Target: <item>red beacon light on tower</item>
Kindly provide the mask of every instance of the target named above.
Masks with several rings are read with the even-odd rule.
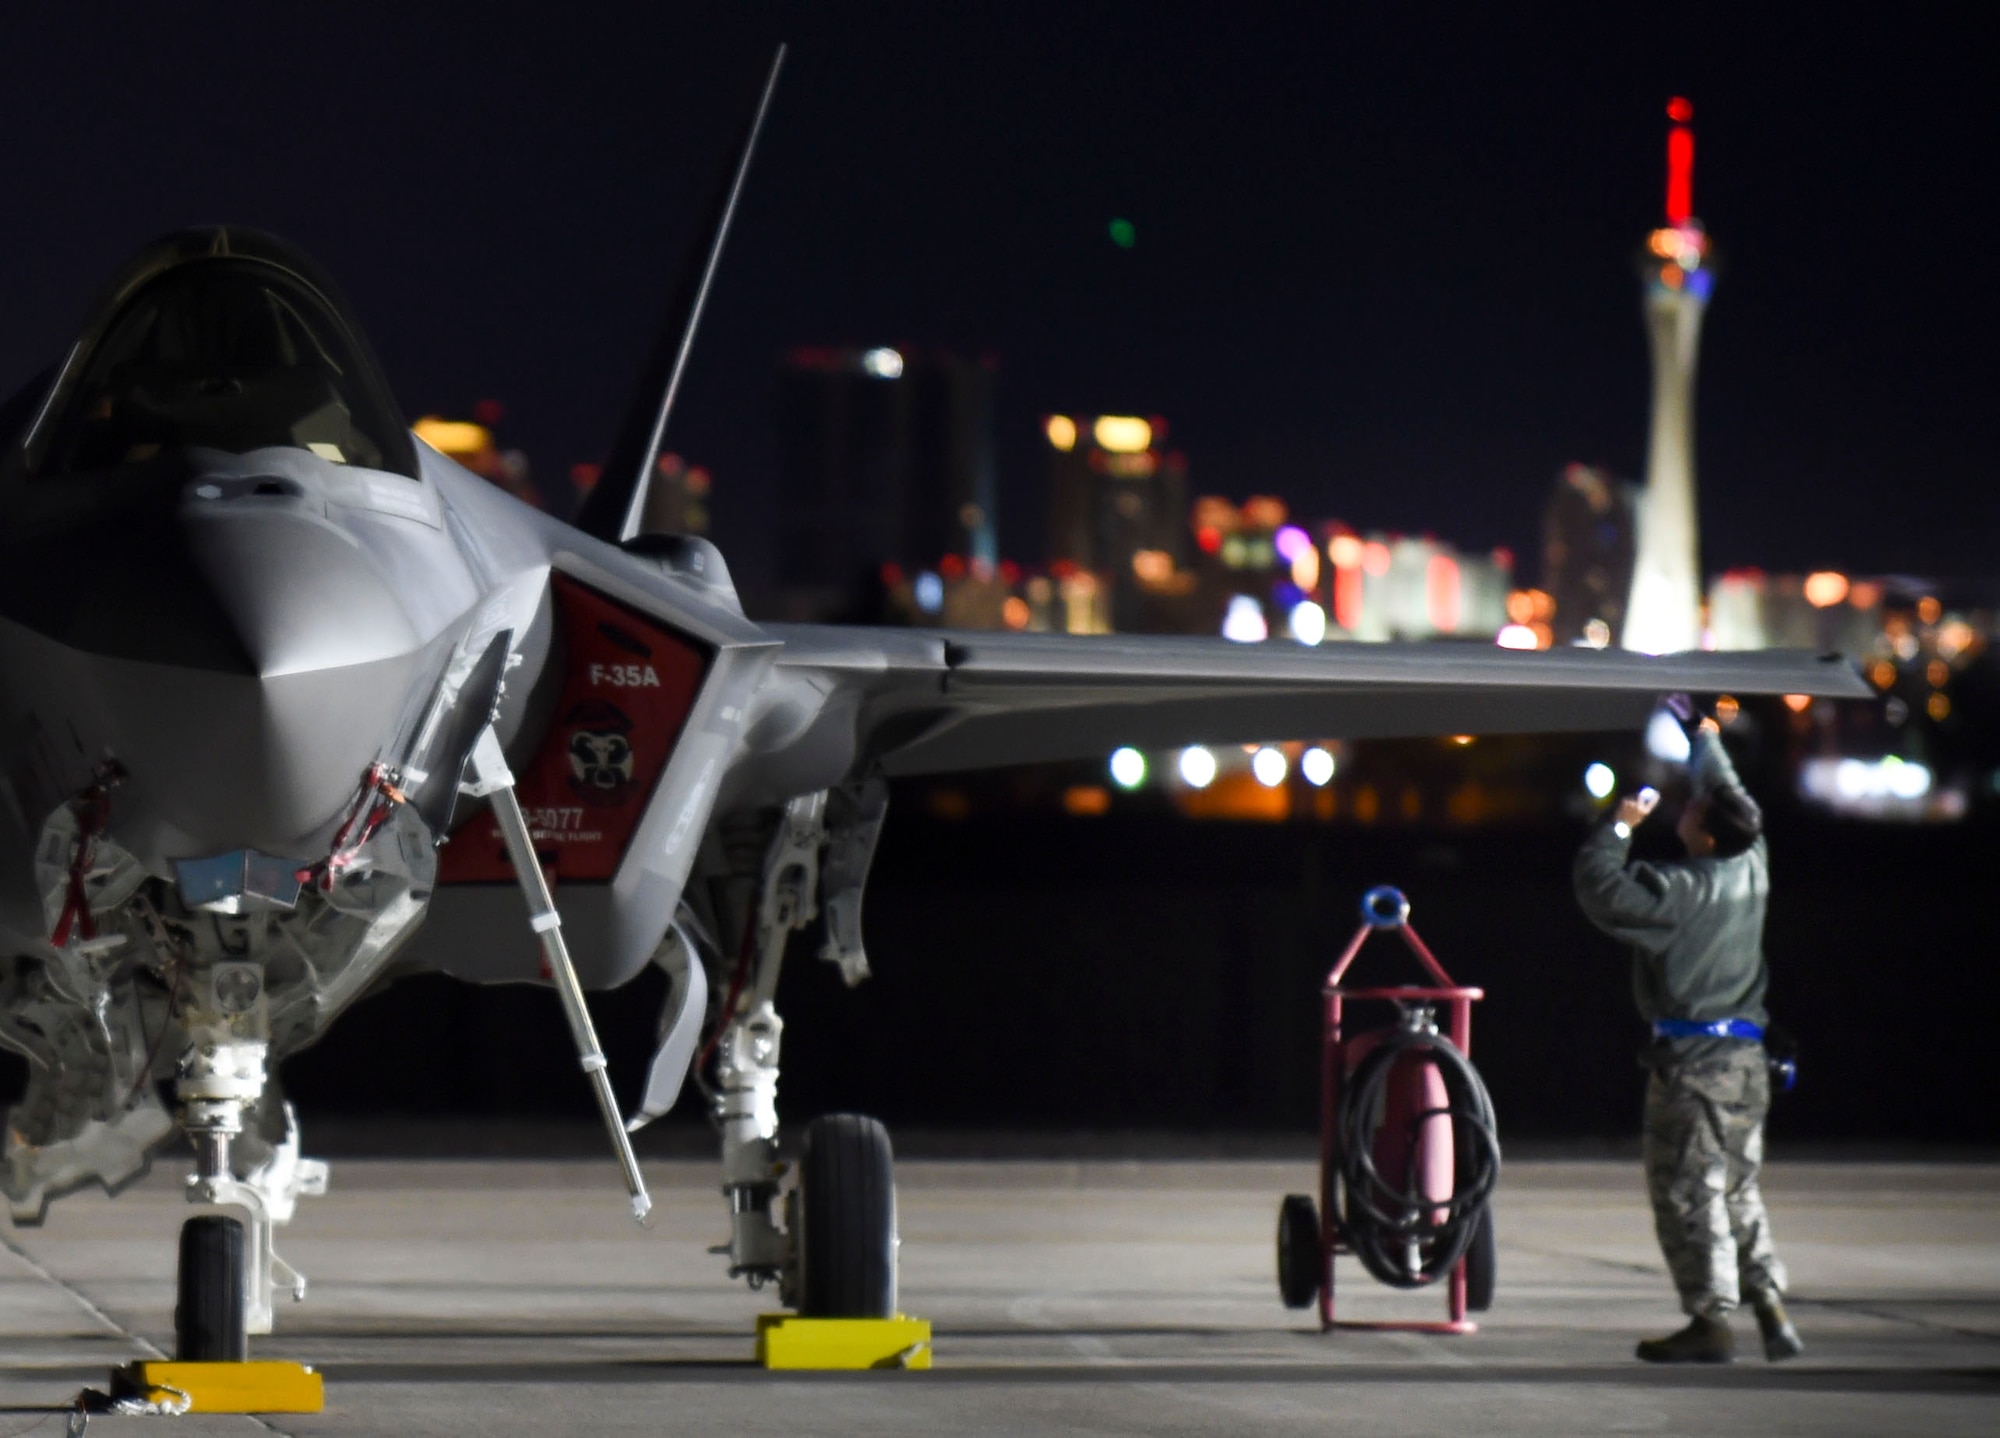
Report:
[[[1658,281],[1671,289],[1680,289],[1703,264],[1709,248],[1706,232],[1692,211],[1692,172],[1694,156],[1693,107],[1684,97],[1673,97],[1665,108],[1672,124],[1667,137],[1667,181],[1665,199],[1665,225],[1648,235],[1647,250],[1664,263],[1657,272]]]

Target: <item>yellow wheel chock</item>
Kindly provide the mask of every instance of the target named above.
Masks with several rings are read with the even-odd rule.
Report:
[[[756,1339],[756,1361],[769,1370],[849,1370],[894,1369],[927,1370],[932,1367],[931,1325],[928,1321],[903,1315],[882,1319],[812,1319],[788,1313],[759,1314]]]
[[[112,1371],[112,1396],[176,1406],[182,1394],[188,1401],[187,1412],[246,1414],[283,1413],[321,1413],[324,1407],[323,1377],[312,1368],[295,1362],[254,1360],[210,1362],[141,1361],[125,1365]]]

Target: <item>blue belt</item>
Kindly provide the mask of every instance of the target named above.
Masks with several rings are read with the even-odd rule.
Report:
[[[1655,1038],[1669,1039],[1708,1037],[1760,1041],[1764,1038],[1764,1028],[1747,1020],[1731,1018],[1712,1021],[1660,1019],[1654,1021],[1651,1028]]]

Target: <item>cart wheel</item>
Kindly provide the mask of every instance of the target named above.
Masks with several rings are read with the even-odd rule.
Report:
[[[1478,1227],[1465,1255],[1467,1283],[1467,1309],[1471,1312],[1486,1312],[1494,1300],[1497,1272],[1497,1245],[1491,1206],[1482,1209]]]
[[[1279,1289],[1285,1306],[1292,1309],[1308,1308],[1317,1296],[1321,1282],[1319,1220],[1314,1200],[1307,1195],[1291,1194],[1282,1200],[1277,1233],[1277,1264]]]
[[[180,1236],[176,1316],[176,1360],[183,1362],[240,1362],[248,1359],[245,1320],[245,1233],[240,1220],[218,1215],[203,1215],[186,1219]]]

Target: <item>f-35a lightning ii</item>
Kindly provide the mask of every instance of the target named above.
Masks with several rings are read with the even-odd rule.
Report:
[[[68,355],[0,410],[0,1042],[29,1059],[28,1090],[8,1119],[0,1182],[16,1222],[38,1223],[51,1199],[85,1184],[128,1185],[178,1128],[197,1154],[189,1198],[248,1216],[191,1218],[180,1250],[181,1357],[241,1357],[242,1332],[269,1332],[274,1295],[305,1286],[274,1250],[271,1232],[326,1183],[269,1075],[367,993],[401,974],[435,969],[475,983],[550,982],[561,996],[639,1217],[649,1204],[583,1000],[659,964],[673,980],[634,1128],[669,1109],[699,1055],[721,1140],[730,1274],[770,1282],[806,1314],[872,1316],[895,1311],[894,1203],[886,1135],[873,1120],[836,1116],[809,1129],[798,1185],[781,1190],[776,1144],[781,1023],[772,1002],[788,934],[824,912],[825,957],[852,983],[866,977],[860,901],[891,778],[1202,742],[1625,728],[1668,690],[1858,696],[1869,691],[1843,661],[1784,653],[1673,655],[1046,635],[752,623],[719,552],[701,538],[635,533],[672,396],[770,91],[766,84],[597,490],[574,527],[526,507],[414,439],[360,329],[329,278],[289,244],[240,228],[180,232],[144,249],[110,279]]]

